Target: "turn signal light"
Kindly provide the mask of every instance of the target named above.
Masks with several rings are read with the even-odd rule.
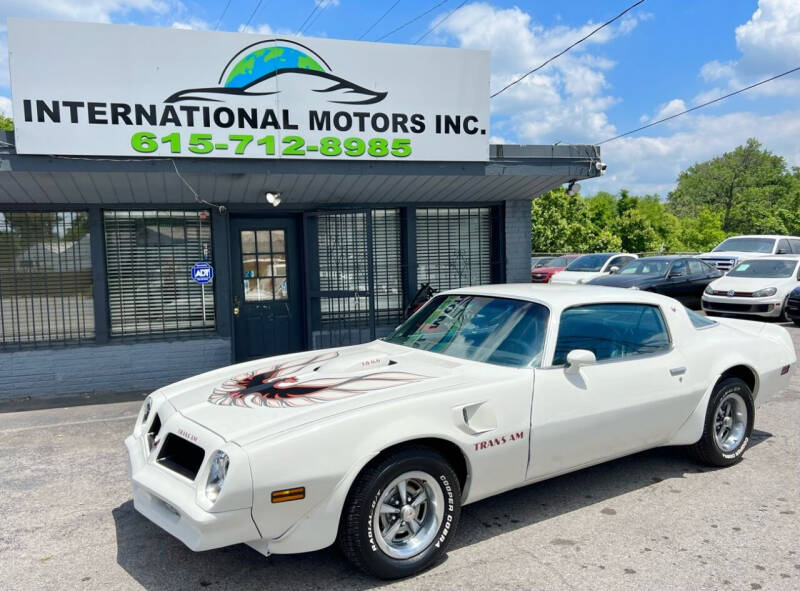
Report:
[[[305,487],[296,487],[288,489],[271,492],[271,499],[272,503],[277,503],[290,501],[303,499],[305,496]]]

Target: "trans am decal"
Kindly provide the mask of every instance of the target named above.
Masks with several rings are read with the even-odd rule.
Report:
[[[359,376],[330,378],[319,377],[317,372],[324,369],[324,362],[338,357],[338,351],[300,359],[277,365],[244,373],[227,380],[214,389],[208,400],[212,403],[223,406],[253,407],[291,407],[304,406],[341,399],[364,393],[391,388],[427,379],[428,377],[404,372],[380,371]]]

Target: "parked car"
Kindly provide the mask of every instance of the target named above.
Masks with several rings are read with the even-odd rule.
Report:
[[[619,253],[597,253],[583,255],[570,262],[564,270],[554,274],[549,281],[554,284],[583,284],[599,276],[615,273],[629,262],[639,257],[635,254]]]
[[[538,267],[543,267],[547,265],[552,259],[557,258],[554,256],[531,256],[531,271]]]
[[[134,508],[195,551],[245,543],[265,555],[319,550],[337,541],[350,561],[374,576],[399,579],[432,565],[446,550],[457,529],[461,507],[501,492],[656,446],[686,445],[701,461],[717,467],[739,462],[753,430],[755,408],[785,388],[796,357],[790,336],[783,327],[738,320],[705,318],[658,294],[635,290],[518,285],[468,287],[437,295],[385,339],[361,345],[268,358],[219,369],[165,387],[147,396],[126,444],[130,455]]]
[[[787,318],[791,320],[795,325],[800,326],[800,286],[791,292],[787,301],[785,312]]]
[[[558,257],[554,257],[543,266],[536,267],[531,273],[531,281],[534,283],[548,283],[554,274],[563,271],[570,262],[582,256],[578,254],[568,254]]]
[[[728,238],[715,247],[711,252],[697,255],[702,260],[724,272],[728,272],[742,260],[755,258],[761,256],[793,254],[800,254],[800,237],[775,235],[743,235]]]
[[[789,294],[800,285],[800,256],[766,256],[759,258],[742,261],[725,276],[710,283],[705,290],[702,300],[703,309],[709,314],[724,313],[746,314],[767,317],[781,317],[785,311]]]
[[[615,274],[603,276],[591,280],[589,284],[651,291],[672,297],[695,309],[700,309],[704,289],[713,280],[723,276],[722,272],[695,258],[675,255],[677,256],[668,256],[647,257],[632,261],[623,267]]]

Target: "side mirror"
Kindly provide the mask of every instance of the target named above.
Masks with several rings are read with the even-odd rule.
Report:
[[[610,274],[616,274],[620,269],[620,267],[616,265],[612,265],[609,270]]]
[[[681,270],[677,270],[679,271],[674,271],[669,273],[669,278],[680,277],[686,276],[686,272]]]
[[[565,369],[566,373],[575,374],[579,372],[581,367],[594,364],[597,362],[595,354],[588,350],[580,349],[576,349],[569,352],[567,356],[567,365]]]
[[[787,254],[788,254],[788,251],[786,249],[780,248],[776,250],[776,254],[780,255]]]

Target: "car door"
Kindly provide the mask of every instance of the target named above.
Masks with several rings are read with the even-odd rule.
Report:
[[[666,285],[662,293],[679,300],[683,303],[690,296],[691,290],[691,282],[689,265],[686,259],[678,259],[671,264],[666,280]]]
[[[688,259],[688,264],[690,272],[689,292],[684,300],[684,304],[690,307],[697,309],[701,308],[701,302],[703,291],[713,278],[717,278],[718,274],[715,269],[698,259]]]
[[[626,303],[622,304],[595,304],[568,308],[561,313],[551,365],[535,370],[530,459],[527,475],[528,479],[539,479],[661,444],[684,422],[696,404],[696,398],[683,381],[687,360],[673,345],[663,312],[658,306]],[[574,349],[587,349],[595,354],[597,362],[574,372],[565,367],[567,354]]]

